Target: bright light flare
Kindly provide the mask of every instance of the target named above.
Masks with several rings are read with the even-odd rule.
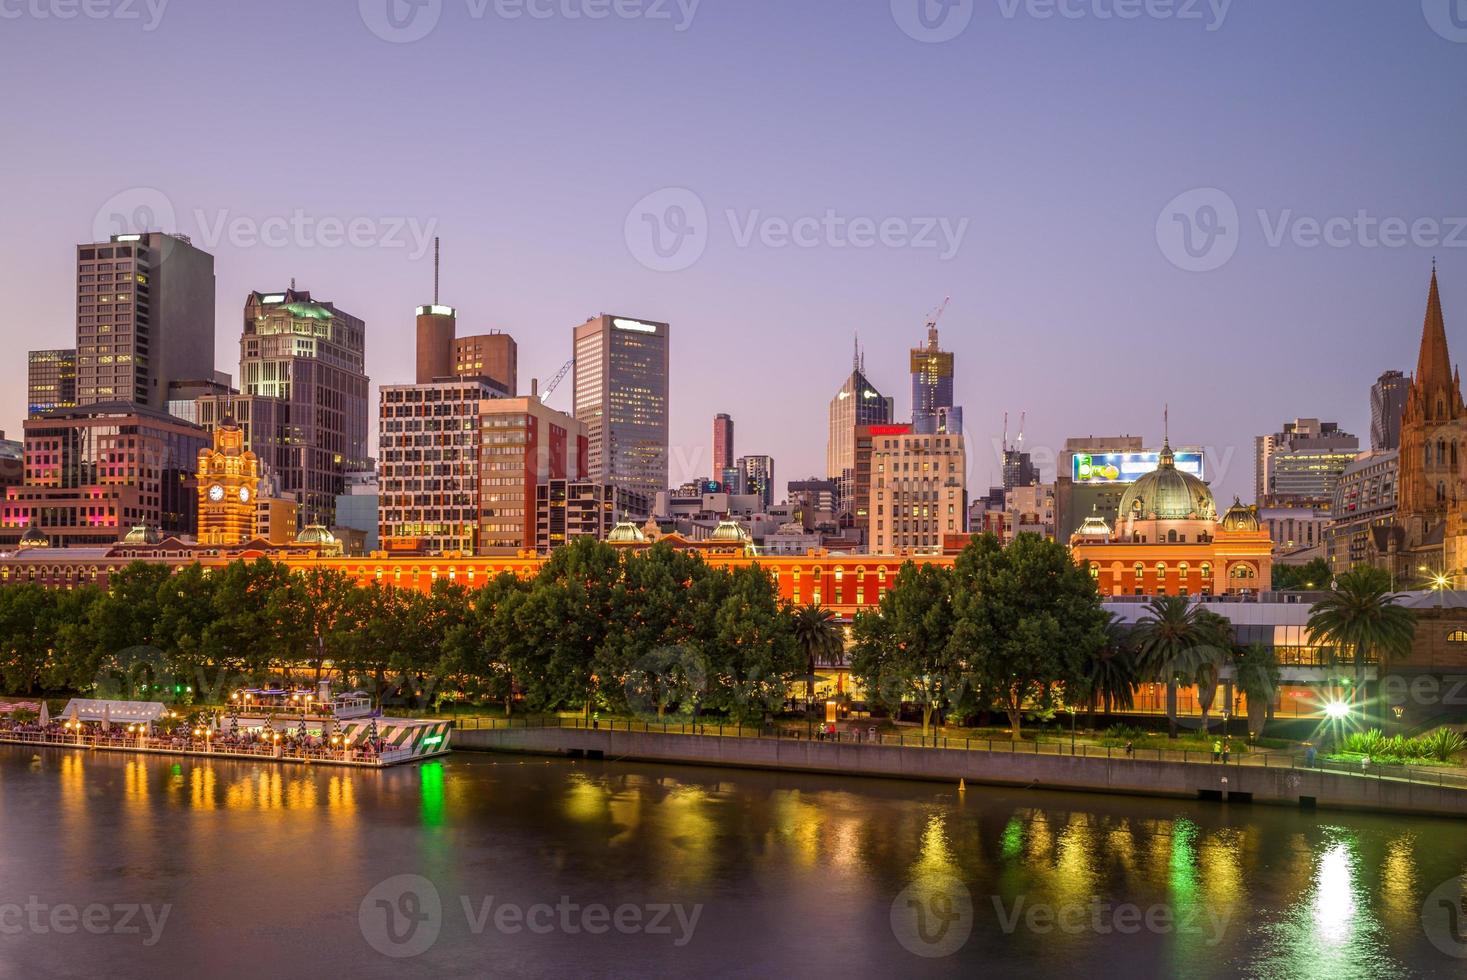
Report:
[[[1326,704],[1324,709],[1326,714],[1330,719],[1338,721],[1347,718],[1351,711],[1350,704],[1339,701],[1333,701]]]

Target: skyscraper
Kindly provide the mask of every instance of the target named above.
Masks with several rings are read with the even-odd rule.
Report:
[[[422,385],[446,380],[455,376],[456,310],[451,306],[436,305],[436,299],[434,305],[419,307],[416,312],[416,383]]]
[[[364,372],[365,324],[326,301],[313,300],[309,292],[290,289],[275,293],[251,292],[245,303],[240,365],[242,393],[280,399],[284,408],[279,424],[288,448],[275,465],[281,491],[296,495],[304,525],[333,523],[335,498],[345,490],[344,473],[369,469],[367,430],[369,380]]]
[[[936,316],[927,323],[928,337],[926,346],[910,349],[910,364],[912,377],[913,409],[912,421],[915,432],[926,434],[935,433],[941,427],[952,433],[962,433],[962,410],[954,406],[954,355],[940,349]],[[938,417],[940,410],[945,415],[940,426]]]
[[[769,456],[747,456],[738,459],[735,467],[739,475],[737,493],[758,496],[766,510],[772,506],[774,501],[774,458]]]
[[[715,480],[723,480],[722,474],[734,466],[734,424],[731,416],[721,413],[716,415],[713,424],[713,448],[712,475]]]
[[[77,245],[76,257],[76,380],[78,405],[125,402],[165,411],[171,381],[213,378],[215,371],[215,284],[213,255],[194,247],[186,236],[148,232],[116,235],[106,242]]]
[[[1371,423],[1370,438],[1372,451],[1381,451],[1399,448],[1401,422],[1410,385],[1402,371],[1385,371],[1372,387],[1370,400],[1371,412]]]
[[[827,476],[838,483],[842,512],[851,513],[855,489],[856,445],[857,428],[864,426],[883,425],[892,423],[894,411],[894,399],[880,394],[864,375],[864,360],[858,345],[854,358],[851,372],[829,404],[829,432],[827,448]]]
[[[454,344],[454,374],[460,378],[483,379],[510,397],[517,396],[517,344],[509,334],[497,331],[491,333],[457,338]]]
[[[602,314],[574,328],[574,417],[585,424],[588,441],[589,479],[653,496],[668,487],[669,324]]]
[[[73,349],[34,350],[28,353],[28,372],[27,413],[31,417],[60,408],[71,408],[76,406],[76,381],[77,351]]]
[[[1281,432],[1256,438],[1256,494],[1259,507],[1330,507],[1339,477],[1359,452],[1359,441],[1356,436],[1342,431],[1336,423],[1310,419],[1297,419],[1284,425]]]

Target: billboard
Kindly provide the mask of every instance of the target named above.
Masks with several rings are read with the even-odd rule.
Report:
[[[1076,454],[1073,459],[1073,481],[1078,484],[1103,484],[1132,483],[1144,475],[1157,469],[1160,456],[1158,452]],[[1204,480],[1203,454],[1199,451],[1180,451],[1175,453],[1175,465],[1178,470]]]

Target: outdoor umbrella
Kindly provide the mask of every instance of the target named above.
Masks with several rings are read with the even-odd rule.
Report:
[[[104,703],[102,722],[102,727],[104,731],[110,731],[111,724],[110,707],[110,703]]]
[[[39,725],[44,726],[49,725],[51,720],[47,702],[43,699],[40,704],[39,717]]]

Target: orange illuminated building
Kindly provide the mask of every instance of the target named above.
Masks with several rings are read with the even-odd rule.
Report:
[[[1251,594],[1270,590],[1273,544],[1260,523],[1256,509],[1236,503],[1219,519],[1211,491],[1203,481],[1177,469],[1169,443],[1163,449],[1157,470],[1142,477],[1124,492],[1115,528],[1096,515],[1088,518],[1070,541],[1075,560],[1088,568],[1102,597],[1122,596]]]
[[[255,454],[244,447],[244,429],[231,419],[225,419],[214,429],[214,446],[201,449],[198,456],[198,541],[204,545],[239,545],[256,538],[258,531],[257,495],[260,481],[259,463]]]

